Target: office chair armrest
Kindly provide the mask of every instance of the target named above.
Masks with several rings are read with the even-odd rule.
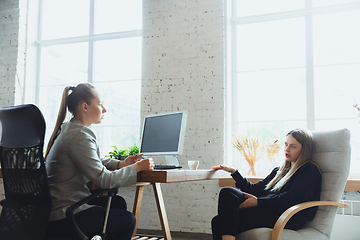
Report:
[[[271,240],[280,240],[281,236],[282,233],[285,226],[292,216],[296,214],[296,213],[305,209],[317,206],[321,206],[326,205],[339,207],[344,208],[348,208],[351,206],[342,203],[331,201],[309,201],[311,202],[306,202],[295,205],[287,209],[278,219],[272,231],[271,238]]]
[[[5,204],[5,199],[2,199],[0,202],[0,206],[4,206]]]
[[[113,188],[111,189],[104,189],[98,190],[93,193],[87,197],[72,205],[66,210],[66,216],[72,223],[75,228],[75,232],[76,231],[78,236],[83,240],[87,240],[89,239],[81,230],[78,226],[75,220],[74,215],[75,210],[79,208],[81,206],[98,197],[106,193],[110,194],[107,196],[111,197],[117,194],[118,190],[118,188]]]

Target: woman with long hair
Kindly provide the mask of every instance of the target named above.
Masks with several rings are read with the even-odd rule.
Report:
[[[240,233],[247,230],[260,227],[264,227],[273,228],[278,218],[285,210],[294,205],[308,201],[318,201],[320,198],[320,190],[322,178],[322,174],[318,166],[312,159],[312,152],[313,142],[311,133],[302,129],[296,129],[289,132],[286,136],[284,149],[285,161],[282,166],[276,168],[265,178],[261,181],[254,184],[250,182],[238,172],[235,168],[224,165],[215,166],[211,169],[219,170],[223,170],[231,173],[232,178],[236,181],[236,188],[227,187],[220,190],[218,208],[218,215],[212,219],[213,240],[235,240],[235,236]],[[300,212],[293,216],[285,227],[289,229],[297,230],[301,228],[305,222],[312,220],[316,213],[317,208],[311,208]]]
[[[154,168],[152,159],[142,159],[139,155],[129,156],[126,160],[121,161],[108,158],[104,159],[100,158],[99,148],[96,136],[90,128],[91,124],[100,124],[106,111],[98,93],[92,85],[87,83],[82,83],[75,86],[69,86],[64,88],[60,109],[55,127],[48,144],[45,158],[51,195],[53,204],[47,231],[47,237],[60,236],[77,236],[65,214],[68,207],[91,194],[86,184],[90,181],[100,188],[116,188],[137,183],[137,172]],[[121,196],[115,196],[113,198],[107,226],[107,239],[122,239],[130,240],[134,230],[136,221],[134,216],[126,208],[126,202]],[[82,206],[74,216],[79,226],[87,236],[101,233],[106,211],[101,197],[88,204]],[[68,110],[72,115],[72,119],[68,122],[64,122]]]

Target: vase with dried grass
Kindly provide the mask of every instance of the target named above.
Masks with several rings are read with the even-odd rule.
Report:
[[[256,176],[255,163],[260,160],[265,153],[267,153],[267,156],[271,162],[275,162],[275,155],[279,152],[280,148],[280,144],[277,140],[273,141],[269,140],[263,141],[261,139],[251,136],[248,131],[246,136],[238,136],[233,133],[233,141],[232,143],[237,150],[243,155],[248,164],[250,168],[247,174],[249,176]]]

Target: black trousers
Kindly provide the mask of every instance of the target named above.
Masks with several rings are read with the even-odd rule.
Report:
[[[136,220],[133,214],[127,211],[127,206],[125,201],[121,196],[115,195],[112,200],[106,231],[106,239],[130,240],[134,231],[136,223]],[[88,203],[95,206],[80,212],[74,215],[76,221],[82,231],[89,237],[102,232],[105,218],[107,201],[107,197],[99,197]],[[66,218],[57,221],[49,222],[46,235],[47,238],[62,236],[76,237],[75,231],[70,221]]]
[[[218,215],[213,218],[211,224],[212,228],[213,240],[221,240],[223,235],[230,235],[235,236],[239,233],[247,230],[259,227],[268,227],[272,228],[275,224],[278,216],[272,216],[266,212],[262,211],[257,207],[239,209],[239,205],[248,198],[239,190],[235,188],[227,187],[220,190],[218,208]]]

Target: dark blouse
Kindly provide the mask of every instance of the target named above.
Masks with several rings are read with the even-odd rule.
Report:
[[[273,192],[269,190],[265,190],[266,185],[275,177],[279,167],[273,169],[271,173],[264,179],[254,184],[250,182],[237,171],[231,175],[236,182],[236,187],[245,192],[252,194],[258,198],[258,206],[262,211],[279,216],[290,207],[303,202],[312,201],[320,201],[320,194],[322,178],[322,174],[316,165],[311,162],[307,162],[299,168],[281,189]],[[311,221],[314,217],[316,213],[317,207],[314,207],[301,211],[293,216],[289,221],[289,225],[293,225],[301,227],[306,221]]]

